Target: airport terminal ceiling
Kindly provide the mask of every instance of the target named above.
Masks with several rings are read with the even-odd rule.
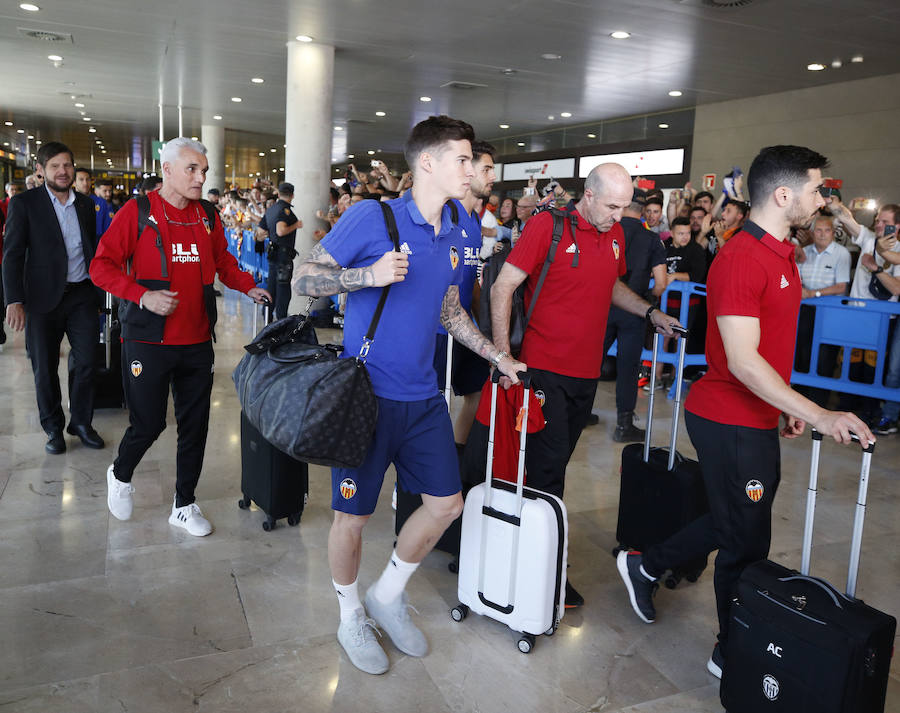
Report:
[[[432,113],[446,113],[471,121],[480,137],[494,137],[714,102],[900,72],[900,4],[886,0],[527,0],[503,2],[391,0],[377,4],[360,0],[238,2],[234,0],[89,0],[34,0],[34,5],[4,0],[0,6],[0,143],[34,152],[36,141],[63,138],[84,164],[94,148],[96,164],[125,169],[127,156],[136,167],[158,133],[158,103],[163,97],[166,138],[176,135],[181,104],[185,135],[200,136],[202,124],[222,123],[227,129],[227,154],[242,172],[264,169],[283,156],[287,42],[300,35],[335,46],[334,160],[369,150],[397,153],[411,124]],[[613,32],[631,33],[628,38],[614,39]]]

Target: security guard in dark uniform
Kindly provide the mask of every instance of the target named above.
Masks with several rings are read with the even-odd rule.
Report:
[[[297,253],[295,249],[296,231],[302,227],[302,222],[293,212],[291,203],[295,189],[291,183],[283,182],[278,185],[278,200],[267,210],[260,226],[269,232],[269,244],[268,255],[269,259],[268,290],[275,300],[275,315],[278,319],[286,317],[291,296],[290,283],[293,271],[293,260]]]

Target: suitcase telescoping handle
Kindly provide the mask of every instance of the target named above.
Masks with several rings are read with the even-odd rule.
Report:
[[[449,410],[450,406],[452,389],[451,381],[452,369],[452,358],[454,338],[448,331],[447,338],[446,360],[445,379],[444,395],[445,399]]]
[[[107,370],[111,368],[111,338],[113,322],[112,312],[113,310],[113,295],[109,292],[105,293],[104,320],[104,340],[105,352],[104,356],[105,362],[105,367]]]
[[[678,358],[675,378],[676,382],[676,389],[670,438],[668,470],[673,470],[675,461],[678,424],[682,398],[683,376],[685,353],[688,330],[682,327],[673,325],[672,330],[679,335]],[[653,415],[655,400],[656,375],[659,346],[659,332],[654,332],[647,423],[645,434],[643,456],[644,463],[649,461],[649,456]]]
[[[863,451],[857,500],[852,533],[846,592],[849,597],[855,597],[865,515],[870,466],[875,443],[863,444]],[[818,468],[822,438],[822,433],[812,429],[812,451],[801,559],[801,572],[805,577],[809,574],[817,491]],[[855,434],[851,434],[854,441],[861,442]]]

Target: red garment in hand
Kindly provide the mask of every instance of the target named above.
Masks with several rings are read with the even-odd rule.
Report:
[[[501,480],[516,483],[517,467],[522,415],[521,411],[523,402],[524,386],[520,383],[512,386],[507,390],[498,386],[497,404],[495,420],[493,463],[493,477]],[[545,423],[540,402],[532,392],[529,399],[527,426],[527,434],[543,430]],[[476,418],[481,424],[489,427],[490,423],[491,392],[493,384],[489,379],[483,386]]]

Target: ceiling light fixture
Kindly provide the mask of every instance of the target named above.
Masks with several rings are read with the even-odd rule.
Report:
[[[560,116],[563,118],[569,118],[573,115],[569,112],[561,112]]]
[[[348,154],[348,158],[352,159],[355,158],[355,154]]]
[[[819,63],[812,63],[806,66],[807,70],[812,71],[822,71],[827,67],[823,64]]]
[[[37,145],[41,145],[42,143],[42,141],[40,140],[36,140],[35,143]]]
[[[85,116],[84,118],[83,116],[83,121],[87,121],[88,122],[92,120],[92,118],[90,117]]]
[[[300,42],[308,43],[313,41],[313,37],[306,35],[298,35],[295,39]]]
[[[426,96],[422,96],[419,98],[420,102],[430,102],[432,101],[431,97]]]
[[[596,138],[596,134],[592,133],[588,133],[590,134],[587,134],[587,137],[591,139],[595,139]]]
[[[678,90],[672,90],[667,93],[671,97],[679,97],[683,95],[682,91]]]
[[[522,147],[526,146],[525,145],[525,143],[523,142],[517,142],[517,146]]]
[[[34,4],[30,3],[20,3],[19,6],[20,9],[30,12],[38,12],[40,9],[40,7]]]
[[[77,108],[84,108],[85,106],[85,104],[80,102],[78,102],[73,105]]]
[[[47,56],[47,59],[53,62],[60,62],[63,60],[62,56],[54,54]]]
[[[861,63],[864,61],[864,57],[861,55],[856,55],[851,58],[851,63]]]
[[[260,84],[264,83],[264,79],[260,77],[255,77],[250,79],[250,81],[255,84]]]
[[[367,153],[369,155],[374,155],[375,153],[375,151],[373,150],[368,150]]]
[[[383,117],[387,115],[386,114],[384,111],[377,111],[376,110],[375,115],[379,117]]]
[[[3,142],[3,145],[7,147],[11,146],[9,145],[11,144],[7,141],[8,142]]]
[[[507,124],[499,124],[499,128],[502,129],[508,129],[511,127]]]
[[[335,126],[334,129],[336,131],[343,131],[343,127],[339,126]]]
[[[270,152],[273,153],[275,153],[277,149],[275,148],[270,148]]]
[[[555,120],[555,116],[553,115],[548,115],[547,119],[551,121]]]
[[[90,127],[88,131],[90,132],[88,133],[96,133],[96,128],[92,127]]]
[[[563,57],[561,55],[553,53],[545,53],[540,55],[541,59],[552,61],[559,60]]]
[[[13,126],[13,122],[11,121],[6,121],[4,122],[5,126]]]
[[[669,128],[669,124],[665,123],[661,123],[657,126],[661,129],[667,129]]]
[[[831,67],[834,68],[838,68],[842,67],[842,61],[839,59],[834,59],[831,63]]]
[[[32,140],[34,139],[34,137],[33,135],[29,135],[28,134],[27,139]]]
[[[217,115],[213,115],[213,119],[219,121],[217,120],[222,120],[222,115],[221,115],[215,114]]]
[[[624,31],[615,31],[610,34],[610,38],[617,39],[627,39],[631,37],[631,33]]]
[[[259,151],[258,156],[262,157],[266,155],[265,154],[264,152],[260,152]]]
[[[242,102],[242,98],[240,97],[234,96],[236,97],[231,97],[231,101],[235,103],[239,103]]]
[[[196,141],[200,140],[199,139],[197,136],[193,136],[192,135],[191,140]]]
[[[19,129],[18,128],[17,133],[22,134],[26,133],[25,132],[23,129]]]

